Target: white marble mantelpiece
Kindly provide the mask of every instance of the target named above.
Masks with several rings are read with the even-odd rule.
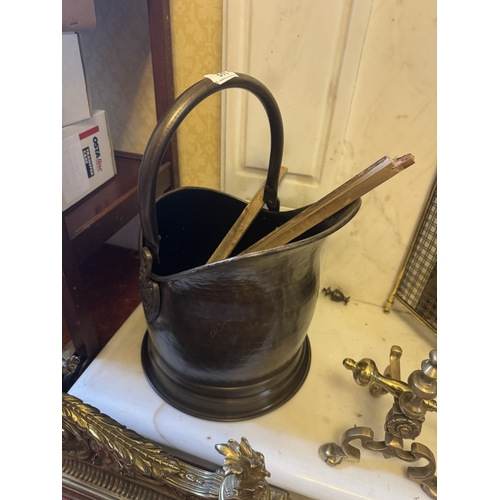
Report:
[[[150,386],[143,373],[140,358],[140,349],[146,327],[142,306],[138,307],[71,389],[70,393],[149,439],[216,464],[222,464],[223,458],[214,448],[215,444],[246,437],[254,449],[264,453],[271,484],[316,500],[393,500],[427,498],[420,486],[406,478],[406,469],[408,465],[396,459],[384,459],[381,454],[361,449],[361,461],[357,464],[346,461],[336,468],[329,467],[318,457],[318,449],[322,444],[333,441],[340,444],[342,433],[353,425],[373,427],[376,440],[384,440],[384,418],[393,401],[388,395],[378,399],[372,398],[367,388],[358,386],[341,363],[346,356],[357,361],[365,357],[373,358],[381,372],[388,364],[390,347],[395,344],[402,347],[401,372],[404,381],[412,371],[420,368],[420,363],[436,345],[436,336],[409,313],[395,310],[385,315],[382,308],[351,300],[347,305],[331,301],[321,293],[309,332],[312,351],[311,369],[304,384],[296,395],[283,406],[264,416],[241,422],[216,422],[199,419],[180,412],[162,400]],[[422,433],[417,440],[436,453],[437,414],[428,412]]]

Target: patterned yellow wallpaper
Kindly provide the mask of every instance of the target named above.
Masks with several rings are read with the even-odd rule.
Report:
[[[172,31],[175,92],[177,96],[192,85],[203,78],[204,74],[215,73],[222,70],[222,0],[170,0]],[[220,130],[221,94],[217,93],[198,105],[183,122],[178,131],[178,139],[181,185],[201,186],[220,189],[220,160],[221,138]]]
[[[83,30],[80,34],[82,56],[84,60],[93,109],[104,109],[107,113],[114,149],[142,154],[156,123],[156,117],[148,22],[147,2],[131,0],[95,0],[97,25],[95,29]]]
[[[142,154],[156,123],[156,117],[149,36],[147,5],[145,1],[131,0],[95,0],[97,28],[81,32],[82,49],[94,107],[107,110],[114,149]],[[177,96],[193,84],[202,79],[204,74],[221,72],[222,48],[222,0],[170,0],[173,47],[175,92]],[[181,185],[194,185],[220,189],[220,94],[216,94],[202,103],[188,116],[179,129],[178,137]]]

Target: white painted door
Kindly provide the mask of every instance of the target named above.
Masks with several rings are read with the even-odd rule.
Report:
[[[337,177],[341,160],[342,144],[372,4],[372,0],[224,0],[224,27],[223,50],[224,69],[248,74],[256,78],[269,88],[279,105],[284,123],[285,138],[283,164],[290,169],[278,189],[282,207],[294,208],[314,202],[339,185]],[[250,199],[265,179],[270,146],[269,129],[266,116],[260,104],[252,94],[237,88],[223,93],[222,173],[222,189],[243,199]]]

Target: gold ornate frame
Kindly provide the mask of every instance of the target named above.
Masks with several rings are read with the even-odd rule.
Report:
[[[62,397],[62,488],[63,496],[75,500],[184,500],[207,499],[232,500],[246,499],[259,500],[289,500],[288,492],[268,485],[266,478],[270,476],[265,467],[263,454],[253,450],[246,439],[242,438],[240,443],[234,440],[216,446],[217,451],[225,457],[223,466],[213,471],[200,468],[180,460],[156,443],[148,440],[73,396],[63,392]]]

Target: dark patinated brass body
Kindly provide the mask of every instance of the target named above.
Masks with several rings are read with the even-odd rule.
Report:
[[[319,251],[326,237],[344,226],[358,212],[361,202],[357,200],[289,244],[268,250],[239,255],[244,250],[302,210],[280,211],[277,196],[277,177],[281,163],[283,134],[279,110],[269,91],[252,77],[241,75],[221,86],[208,81],[199,82],[179,98],[154,131],[145,153],[139,181],[139,192],[144,245],[141,257],[141,296],[148,324],[142,351],[143,368],[152,386],[168,402],[186,413],[212,420],[240,420],[264,414],[283,404],[295,394],[306,378],[312,354],[306,332],[313,316],[319,289]],[[156,176],[162,156],[175,130],[190,109],[204,98],[228,86],[245,88],[256,95],[265,106],[271,126],[271,156],[265,196],[268,209],[262,209],[228,259],[205,264],[247,204],[225,193],[203,188],[180,188],[155,201]]]

